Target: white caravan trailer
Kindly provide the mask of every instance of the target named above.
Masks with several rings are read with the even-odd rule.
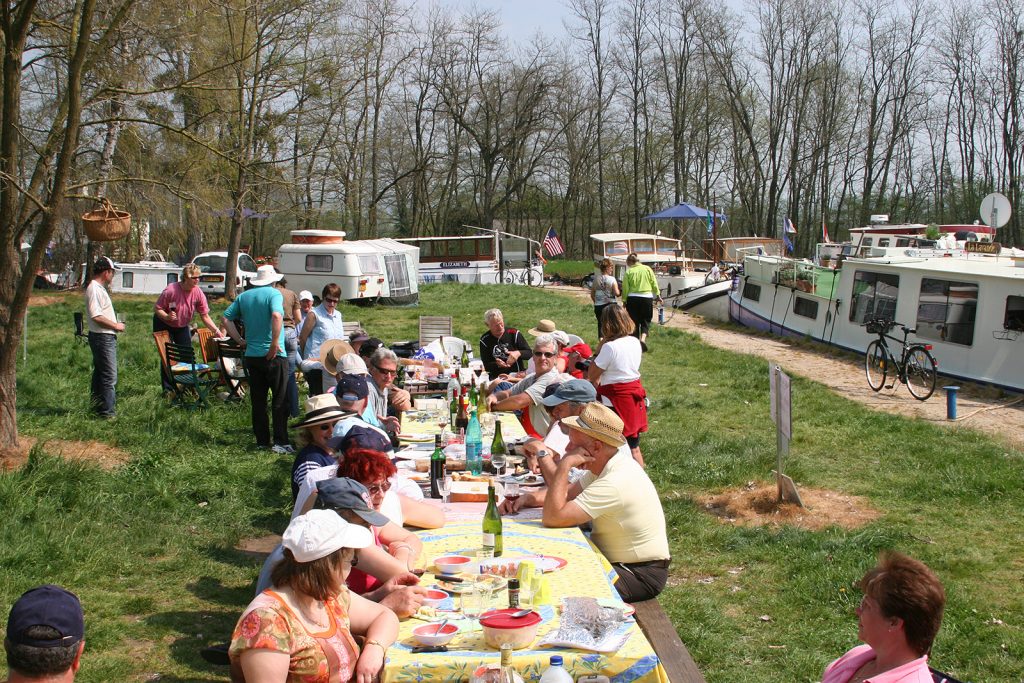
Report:
[[[179,280],[182,266],[170,262],[154,260],[145,260],[135,263],[117,263],[121,270],[116,272],[111,284],[111,290],[116,293],[141,294],[160,294],[170,284]]]
[[[419,248],[388,239],[344,241],[345,232],[322,230],[292,230],[292,243],[280,245],[276,269],[286,277],[289,289],[294,291],[309,290],[318,298],[324,286],[333,282],[341,288],[343,299],[353,302],[394,304],[396,305],[418,303],[418,276]]]

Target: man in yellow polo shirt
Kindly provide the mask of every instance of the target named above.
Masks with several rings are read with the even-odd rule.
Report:
[[[658,595],[667,583],[670,554],[663,511],[658,493],[645,471],[633,458],[622,431],[624,423],[611,409],[597,402],[588,404],[578,416],[565,417],[560,421],[568,429],[569,447],[556,466],[538,452],[538,457],[548,488],[543,501],[543,523],[549,527],[569,527],[591,522],[593,529],[590,538],[612,564],[618,576],[615,586],[624,601],[632,602],[650,599]],[[569,484],[569,471],[573,466],[587,471],[575,484]]]

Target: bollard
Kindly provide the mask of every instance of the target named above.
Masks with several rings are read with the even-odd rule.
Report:
[[[957,394],[960,388],[959,386],[946,386],[942,388],[946,392],[947,414],[947,420],[956,420],[957,416]]]

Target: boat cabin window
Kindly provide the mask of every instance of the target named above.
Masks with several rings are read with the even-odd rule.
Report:
[[[748,281],[744,283],[742,297],[752,301],[759,301],[761,292],[761,286]]]
[[[898,238],[896,242],[896,248],[907,247],[910,245],[910,240],[907,238]]]
[[[1007,296],[1006,307],[1004,318],[1004,329],[1020,332],[1024,330],[1024,297],[1020,296]]]
[[[855,273],[849,317],[849,321],[863,324],[872,319],[879,318],[894,319],[899,289],[899,276],[859,270]]]
[[[793,308],[794,314],[813,319],[817,318],[818,308],[818,302],[816,301],[798,296],[795,299]]]
[[[166,277],[166,281],[168,285],[178,281],[178,273],[168,273]]]
[[[888,238],[880,238],[879,240],[878,247],[889,247],[890,245],[890,239]]]
[[[307,254],[305,257],[305,272],[318,272],[329,273],[333,271],[333,255],[327,254]]]
[[[125,289],[129,289],[134,287],[134,273],[126,270],[122,272],[122,282],[121,286]]]
[[[917,336],[926,339],[970,346],[973,342],[978,294],[978,285],[974,283],[958,282],[927,278],[922,278],[916,324]]]
[[[861,246],[872,246],[873,244],[873,238],[871,237],[866,237],[861,241]]]
[[[254,260],[247,254],[241,253],[238,258],[238,269],[243,271],[252,272],[257,272],[258,267]]]
[[[633,251],[639,254],[642,253],[655,253],[653,240],[639,239],[634,239],[632,242]]]

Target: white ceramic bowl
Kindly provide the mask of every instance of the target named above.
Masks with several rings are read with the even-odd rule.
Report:
[[[440,606],[444,600],[450,597],[448,593],[442,590],[435,588],[430,588],[424,596],[423,601],[423,605],[429,606],[435,608]]]
[[[474,558],[460,555],[445,555],[435,559],[434,564],[441,573],[446,574],[455,574],[469,569],[474,562]]]
[[[460,628],[455,624],[449,623],[444,625],[438,634],[438,629],[439,623],[424,624],[413,629],[413,636],[419,643],[429,646],[444,645],[450,642],[458,632]]]

